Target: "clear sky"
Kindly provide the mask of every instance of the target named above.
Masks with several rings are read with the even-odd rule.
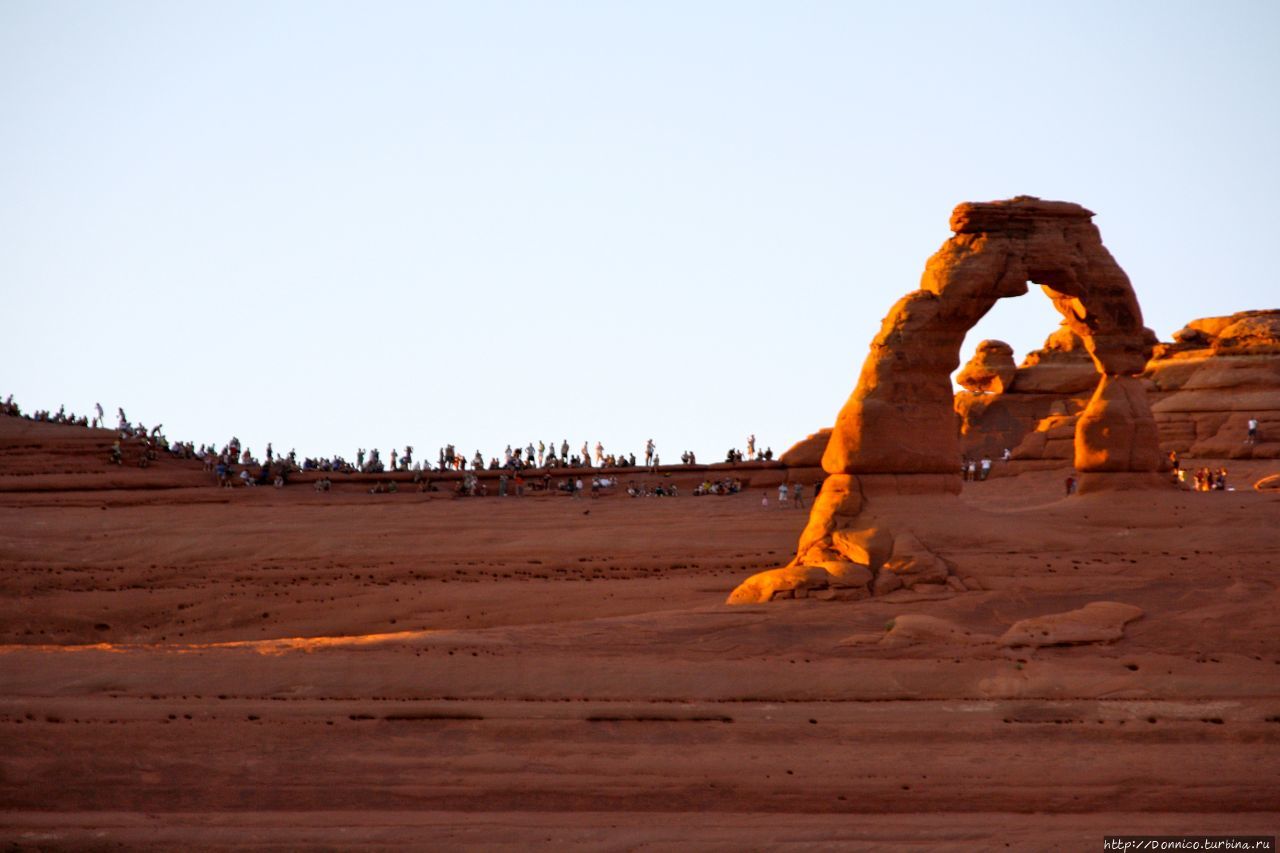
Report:
[[[888,307],[917,284],[926,259],[946,238],[954,204],[1028,194],[1085,204],[1134,285],[1149,325],[1165,338],[1191,318],[1280,305],[1274,271],[1280,164],[1280,2],[862,3],[642,2],[64,2],[0,0],[0,390],[29,408],[123,406],[134,421],[163,422],[170,437],[223,443],[234,433],[259,454],[268,440],[313,456],[410,443],[431,458],[445,441],[494,456],[505,444],[568,439],[639,453],[650,436],[667,462],[687,447],[714,459],[752,432],[777,451],[835,418]],[[1000,303],[970,336],[1010,341],[1019,359],[1057,326],[1050,302],[1037,292]]]

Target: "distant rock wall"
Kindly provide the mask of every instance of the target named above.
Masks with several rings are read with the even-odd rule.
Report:
[[[1263,310],[1195,320],[1174,334],[1174,342],[1156,344],[1141,377],[1152,412],[1162,453],[1173,451],[1188,457],[1221,458],[1280,458],[1280,310]],[[1075,456],[1074,440],[1080,415],[1088,405],[1097,374],[1081,340],[1065,325],[1047,339],[1044,347],[1027,355],[1004,393],[958,391],[954,405],[961,419],[961,448],[967,455],[995,455],[1010,447],[1015,458],[1072,460]],[[1261,427],[1257,442],[1247,443],[1247,421],[1256,417]]]
[[[1280,310],[1242,312],[1225,317],[1196,320],[1174,334],[1174,343],[1158,347],[1143,376],[1152,399],[1162,447],[1193,457],[1280,458]],[[1254,444],[1247,441],[1247,422],[1254,417],[1260,422],[1259,436]]]

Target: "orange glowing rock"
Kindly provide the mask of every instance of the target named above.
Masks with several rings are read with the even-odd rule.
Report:
[[[869,553],[841,551],[871,534],[873,525],[859,519],[870,494],[862,480],[903,474],[921,482],[907,487],[892,477],[887,496],[958,490],[961,434],[951,380],[965,335],[1002,298],[1026,294],[1029,282],[1038,284],[1063,316],[1064,333],[1078,338],[1093,365],[1098,391],[1074,432],[1075,463],[1082,472],[1147,472],[1158,470],[1160,453],[1144,386],[1137,380],[1151,354],[1155,336],[1143,326],[1142,314],[1128,278],[1103,245],[1091,211],[1075,204],[1022,196],[1006,201],[960,204],[951,215],[952,236],[928,261],[918,289],[905,295],[892,308],[872,342],[854,392],[839,413],[821,458],[828,476],[799,541],[796,556],[788,566],[753,576],[730,596],[729,603],[769,600],[794,581],[796,570],[828,563],[835,554],[875,564]],[[871,586],[878,594],[899,587],[927,587],[930,594],[953,590],[948,567],[904,530],[895,534],[893,551],[882,569],[874,565]],[[1011,350],[998,342],[986,342],[965,372],[972,388],[1002,392],[1015,380]],[[795,455],[811,451],[820,440],[816,434]]]

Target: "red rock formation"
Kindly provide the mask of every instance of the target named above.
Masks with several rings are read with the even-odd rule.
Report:
[[[1046,339],[1043,348],[1029,353],[1016,371],[1011,390],[1024,394],[1047,393],[1054,395],[1088,393],[1095,388],[1098,382],[1096,370],[1082,339],[1065,323]]]
[[[1175,333],[1173,343],[1158,344],[1142,375],[1162,452],[1176,451],[1184,456],[1210,458],[1280,458],[1280,314],[1280,310],[1242,312],[1228,316],[1196,319]],[[1060,331],[1050,338],[1045,349],[1029,355],[1006,393],[977,400],[968,392],[958,392],[955,405],[962,418],[963,440],[966,451],[1013,442],[1015,459],[1073,459],[1074,449],[1065,439],[1075,435],[1076,417],[1086,404],[1077,382],[1043,382],[1034,374],[1044,366],[1043,354],[1081,370],[1081,356],[1069,360],[1061,354],[1072,349]],[[1247,421],[1256,417],[1262,425],[1257,442],[1247,443]]]
[[[1028,646],[1035,647],[1113,642],[1123,637],[1125,624],[1145,616],[1143,609],[1133,605],[1109,601],[1094,601],[1076,610],[1025,619],[1014,623],[998,641],[1003,645],[1017,647]]]
[[[1280,354],[1280,311],[1272,310],[1243,311],[1226,317],[1203,318],[1193,321],[1174,334],[1174,341],[1189,349],[1210,348],[1216,354],[1238,354],[1247,355]]]
[[[856,390],[839,415],[822,462],[828,473],[915,473],[954,472],[961,454],[950,381],[964,335],[1002,297],[1026,294],[1028,281],[1038,282],[1063,315],[1066,326],[1080,337],[1100,374],[1127,377],[1141,373],[1151,350],[1138,304],[1126,276],[1103,245],[1090,211],[1074,204],[1021,197],[1009,201],[958,206],[950,223],[955,234],[928,262],[919,289],[905,296],[893,308],[873,342]],[[1127,448],[1107,447],[1102,455],[1087,451],[1079,461],[1083,471],[1103,457],[1147,458]],[[1119,432],[1092,433],[1093,438],[1115,442]],[[1141,430],[1124,433],[1139,438]]]
[[[832,431],[830,428],[823,428],[801,440],[779,456],[779,461],[788,468],[811,467],[817,467],[821,465],[821,460]]]
[[[753,576],[730,595],[730,604],[769,600],[774,594],[835,587],[827,564],[842,559],[835,547],[834,534],[871,526],[859,516],[869,497],[869,475],[945,475],[942,479],[920,478],[930,489],[945,491],[957,488],[961,446],[951,382],[965,335],[1001,298],[1026,294],[1029,282],[1038,283],[1063,315],[1065,326],[1079,338],[1103,380],[1074,439],[1077,468],[1093,472],[1158,471],[1159,453],[1143,386],[1133,379],[1146,365],[1152,343],[1128,279],[1103,245],[1090,211],[1075,204],[1020,197],[1007,201],[957,206],[951,218],[952,237],[928,260],[919,289],[905,295],[893,307],[873,341],[856,388],[838,416],[821,461],[829,476],[800,539],[797,556],[788,567]],[[887,592],[897,585],[946,586],[950,570],[905,528],[891,534],[894,557],[878,570],[866,565],[874,592]],[[1012,372],[989,370],[979,386],[1003,389]],[[899,494],[914,490],[896,483],[874,485]]]
[[[1193,457],[1280,458],[1280,310],[1242,312],[1225,317],[1196,320],[1175,334],[1175,343],[1160,348],[1143,375],[1149,386],[1162,447]],[[1247,440],[1247,422],[1252,417],[1260,422],[1259,438],[1251,444]]]
[[[957,376],[956,382],[972,392],[1001,394],[1010,386],[1017,368],[1013,358],[1012,346],[1002,341],[993,340],[984,340],[977,347],[974,355]]]
[[[1047,339],[1043,348],[1028,353],[1000,394],[976,394],[967,390],[957,391],[954,405],[960,419],[962,453],[971,457],[1000,455],[1005,449],[1018,450],[1024,457],[1074,459],[1074,416],[1084,409],[1099,380],[1098,372],[1081,338],[1064,323]],[[1046,420],[1050,415],[1057,416],[1054,421]]]
[[[1155,423],[1146,396],[1146,391],[1140,379],[1132,376],[1104,376],[1088,405],[1077,421],[1074,442],[1076,468],[1084,472],[1154,472],[1161,468],[1161,459]]]

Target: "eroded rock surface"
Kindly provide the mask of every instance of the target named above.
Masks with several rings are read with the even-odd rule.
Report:
[[[963,645],[995,642],[996,637],[974,632],[968,628],[949,620],[925,614],[902,614],[891,620],[884,635],[878,639],[878,644],[886,646],[911,645],[922,642],[940,642]]]
[[[1123,637],[1125,624],[1142,617],[1145,613],[1141,608],[1124,603],[1103,601],[1090,603],[1076,610],[1025,619],[1014,623],[998,641],[1004,646],[1041,646],[1068,645],[1101,642],[1113,642]]]
[[[1242,312],[1228,316],[1194,321],[1175,334],[1175,343],[1161,346],[1145,370],[1162,447],[1190,456],[1267,459],[1280,458],[1280,310]],[[1261,424],[1256,442],[1248,442],[1247,422],[1253,417]]]
[[[1144,611],[1137,606],[1111,601],[1097,601],[1071,611],[1032,617],[1015,622],[1000,636],[974,630],[951,620],[928,614],[910,613],[897,615],[886,623],[884,632],[856,634],[841,642],[845,645],[861,645],[874,644],[887,647],[940,643],[952,646],[983,645],[1014,647],[1036,647],[1115,642],[1123,637],[1125,625],[1144,616]]]
[[[1088,405],[1077,421],[1074,437],[1075,467],[1084,472],[1152,472],[1160,470],[1161,460],[1155,423],[1141,379],[1130,376],[1104,376]]]
[[[1002,394],[1011,384],[1017,368],[1013,358],[1013,349],[1008,343],[996,340],[983,340],[977,347],[974,355],[957,376],[955,381],[972,392]]]

